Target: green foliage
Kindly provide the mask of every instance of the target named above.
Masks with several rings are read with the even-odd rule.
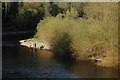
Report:
[[[65,15],[67,16],[65,17],[72,18],[77,18],[79,14],[78,13],[76,9],[71,7],[70,10],[67,10]]]
[[[75,50],[78,53],[86,51],[92,51],[88,53],[99,53],[103,54],[100,52],[103,48],[104,50],[108,48],[108,47],[113,49],[114,51],[115,49],[115,44],[117,44],[117,36],[114,35],[117,35],[113,30],[109,29],[108,28],[106,24],[100,24],[95,22],[89,21],[87,21],[83,19],[78,19],[78,20],[63,18],[64,19],[60,18],[49,18],[44,20],[43,20],[41,24],[39,24],[37,28],[38,30],[37,34],[35,35],[37,36],[41,38],[42,38],[47,41],[53,45],[55,45],[60,38],[61,40],[61,36],[62,38],[64,34],[65,34],[69,35],[71,44],[70,46],[72,47],[71,50]],[[62,39],[63,43],[65,43],[64,40],[66,39]],[[111,34],[113,35],[115,36],[111,36]],[[59,24],[61,25],[58,25]],[[96,48],[97,47],[99,48]],[[95,51],[97,52],[94,52]]]
[[[23,3],[21,7],[19,7],[18,11],[19,11],[17,15],[15,20],[17,25],[19,26],[20,24],[21,28],[25,29],[26,28],[27,29],[29,27],[33,27],[33,29],[35,25],[36,27],[36,23],[40,20],[38,19],[42,19],[44,14],[44,9],[42,8],[38,8],[41,7],[42,3]]]
[[[84,8],[86,4],[85,2],[73,2],[72,1],[71,6],[76,9],[79,15],[79,17],[83,17],[84,13]]]
[[[44,14],[44,18],[49,17],[51,16],[50,11],[50,3],[45,3],[43,4],[44,8],[44,12],[45,10]]]
[[[55,2],[55,4],[59,6],[63,11],[61,12],[65,14],[66,12],[67,11],[68,11],[72,8],[76,9],[78,13],[79,17],[83,17],[84,13],[83,11],[85,10],[83,10],[86,3],[80,2],[65,2],[59,3],[61,2]]]
[[[63,3],[59,2],[55,2],[55,4],[59,6],[59,7],[63,9],[63,13],[65,13],[70,7],[70,3],[68,2],[61,2]]]
[[[51,3],[51,5],[50,10],[51,8],[50,12],[52,16],[54,16],[58,15],[58,14],[63,12],[63,9],[59,7],[59,6],[54,3]]]
[[[38,42],[44,42],[42,39],[38,38],[32,38],[25,40],[29,43]]]
[[[5,25],[4,30],[6,26],[6,28],[8,28],[8,24],[9,26],[13,26],[13,29],[17,28],[15,29],[18,30],[16,29],[20,30],[35,29],[35,26],[36,28],[38,22],[45,17],[49,16],[50,7],[49,9],[50,3],[46,3],[40,2],[42,3],[38,2],[24,2],[26,3],[22,2],[13,3],[15,2],[10,2],[8,3],[3,3],[3,7],[2,5],[3,11],[2,9],[3,14],[6,14],[1,16],[3,16],[3,23],[4,23],[3,25],[4,27]],[[16,26],[18,27],[15,27]]]
[[[11,2],[4,2],[6,3],[1,3],[3,4],[2,6],[3,10],[2,8],[3,16],[3,24],[4,22],[3,26],[5,26],[3,30],[5,29],[8,30],[7,28],[8,28],[7,26],[15,26],[13,27],[9,27],[14,29],[9,29],[11,30],[18,30],[16,29],[20,30],[35,29],[36,26],[39,21],[44,19],[48,17],[57,16],[59,13],[59,18],[61,13],[62,14],[65,15],[60,17],[64,17],[75,18],[79,16],[80,16],[80,15],[83,10],[83,3],[72,3],[68,2],[64,3],[53,2],[49,3],[51,2],[15,2],[17,3]],[[18,27],[15,27],[16,26]]]
[[[62,49],[65,53],[71,52],[76,58],[79,57],[79,59],[84,60],[91,58],[89,57],[99,58],[103,59],[103,63],[102,61],[101,65],[106,65],[106,64],[110,66],[117,64],[117,49],[119,49],[115,46],[118,46],[118,28],[117,21],[118,23],[117,16],[118,11],[116,10],[117,8],[118,7],[114,5],[118,3],[86,3],[88,4],[84,5],[84,10],[86,14],[86,15],[83,16],[87,18],[79,18],[77,13],[79,12],[73,7],[69,8],[66,12],[66,14],[59,14],[55,17],[50,17],[43,20],[38,24],[37,29],[36,37],[39,37],[46,41],[50,43],[54,49],[56,49],[59,53]],[[106,7],[108,8],[103,8],[103,6]],[[108,60],[109,57],[109,62]],[[112,60],[114,59],[115,61]],[[115,12],[112,12],[113,11]]]
[[[118,3],[116,2],[110,2],[112,3],[107,2],[103,2],[101,3],[97,2],[95,3],[87,3],[85,7],[84,8],[84,13],[86,13],[86,17],[90,18],[88,19],[93,19],[98,21],[101,22],[108,22],[106,23],[111,22],[109,23],[114,22],[116,23],[118,21],[117,17],[118,19]]]

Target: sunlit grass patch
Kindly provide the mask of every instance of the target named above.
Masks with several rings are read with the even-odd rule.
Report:
[[[44,42],[42,43],[46,42],[39,38],[31,38],[26,40],[28,43],[39,42]]]

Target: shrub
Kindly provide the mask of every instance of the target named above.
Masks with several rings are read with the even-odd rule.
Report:
[[[98,8],[91,8],[92,9],[90,10],[95,12],[93,14],[89,15],[89,10],[86,15],[88,18],[87,20],[82,18],[74,18],[78,16],[68,16],[71,18],[66,17],[66,15],[62,14],[59,14],[59,15],[55,17],[47,18],[43,20],[38,24],[37,29],[38,31],[35,36],[39,37],[48,42],[52,45],[52,47],[58,51],[64,51],[65,53],[72,52],[72,56],[73,54],[76,58],[77,59],[83,60],[87,60],[91,57],[104,59],[103,60],[103,62],[97,64],[106,65],[106,64],[110,66],[116,65],[117,61],[117,57],[118,41],[118,26],[115,21],[117,20],[115,15],[112,17],[113,21],[114,22],[109,21],[102,20],[102,18],[101,16],[99,21],[93,18],[93,15],[97,13],[99,10],[98,11],[94,11]],[[103,14],[105,19],[108,19],[113,15],[110,15],[108,17],[108,18]],[[65,17],[66,18],[62,18],[60,17],[64,15]],[[100,14],[102,15],[102,11],[100,9]],[[74,11],[70,11],[69,13],[76,12]],[[100,17],[99,16],[96,15],[96,17]],[[112,9],[115,10],[114,7]],[[110,2],[109,6],[111,4]],[[93,4],[95,5],[94,2]],[[108,60],[109,57],[109,62]],[[114,5],[113,3],[112,5]],[[99,5],[98,7],[100,7]],[[107,9],[109,9],[108,7]],[[116,13],[115,11],[114,13]],[[76,15],[75,13],[74,15]],[[111,9],[111,6],[110,8]]]

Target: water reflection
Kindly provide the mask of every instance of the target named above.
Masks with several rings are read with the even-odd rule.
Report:
[[[108,68],[100,67],[93,65],[89,63],[81,63],[83,64],[75,65],[71,66],[71,70],[73,73],[77,73],[76,74],[86,78],[112,78],[115,77],[113,78],[118,77],[117,72],[117,71],[112,70],[114,69]]]
[[[118,78],[118,71],[114,70],[113,68],[109,68],[97,66],[88,62],[84,61],[79,63],[80,62],[77,62],[71,58],[67,57],[63,56],[65,55],[61,56],[55,54],[54,56],[55,60],[57,60],[59,63],[64,64],[64,68],[70,71],[70,72],[74,73],[78,76],[84,78]]]
[[[6,78],[40,78],[89,78],[91,77],[95,78],[105,77],[103,78],[112,77],[117,77],[117,71],[116,73],[113,69],[100,67],[96,67],[96,66],[91,64],[85,63],[76,64],[75,61],[70,58],[63,55],[56,55],[56,53],[51,52],[43,50],[38,49],[28,48],[20,46],[15,46],[13,47],[3,47],[3,77]]]

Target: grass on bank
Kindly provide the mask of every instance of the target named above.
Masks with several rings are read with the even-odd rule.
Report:
[[[38,42],[41,43],[39,42],[45,43],[45,41],[44,41],[40,38],[29,38],[31,39],[26,39],[27,44],[28,43]]]

